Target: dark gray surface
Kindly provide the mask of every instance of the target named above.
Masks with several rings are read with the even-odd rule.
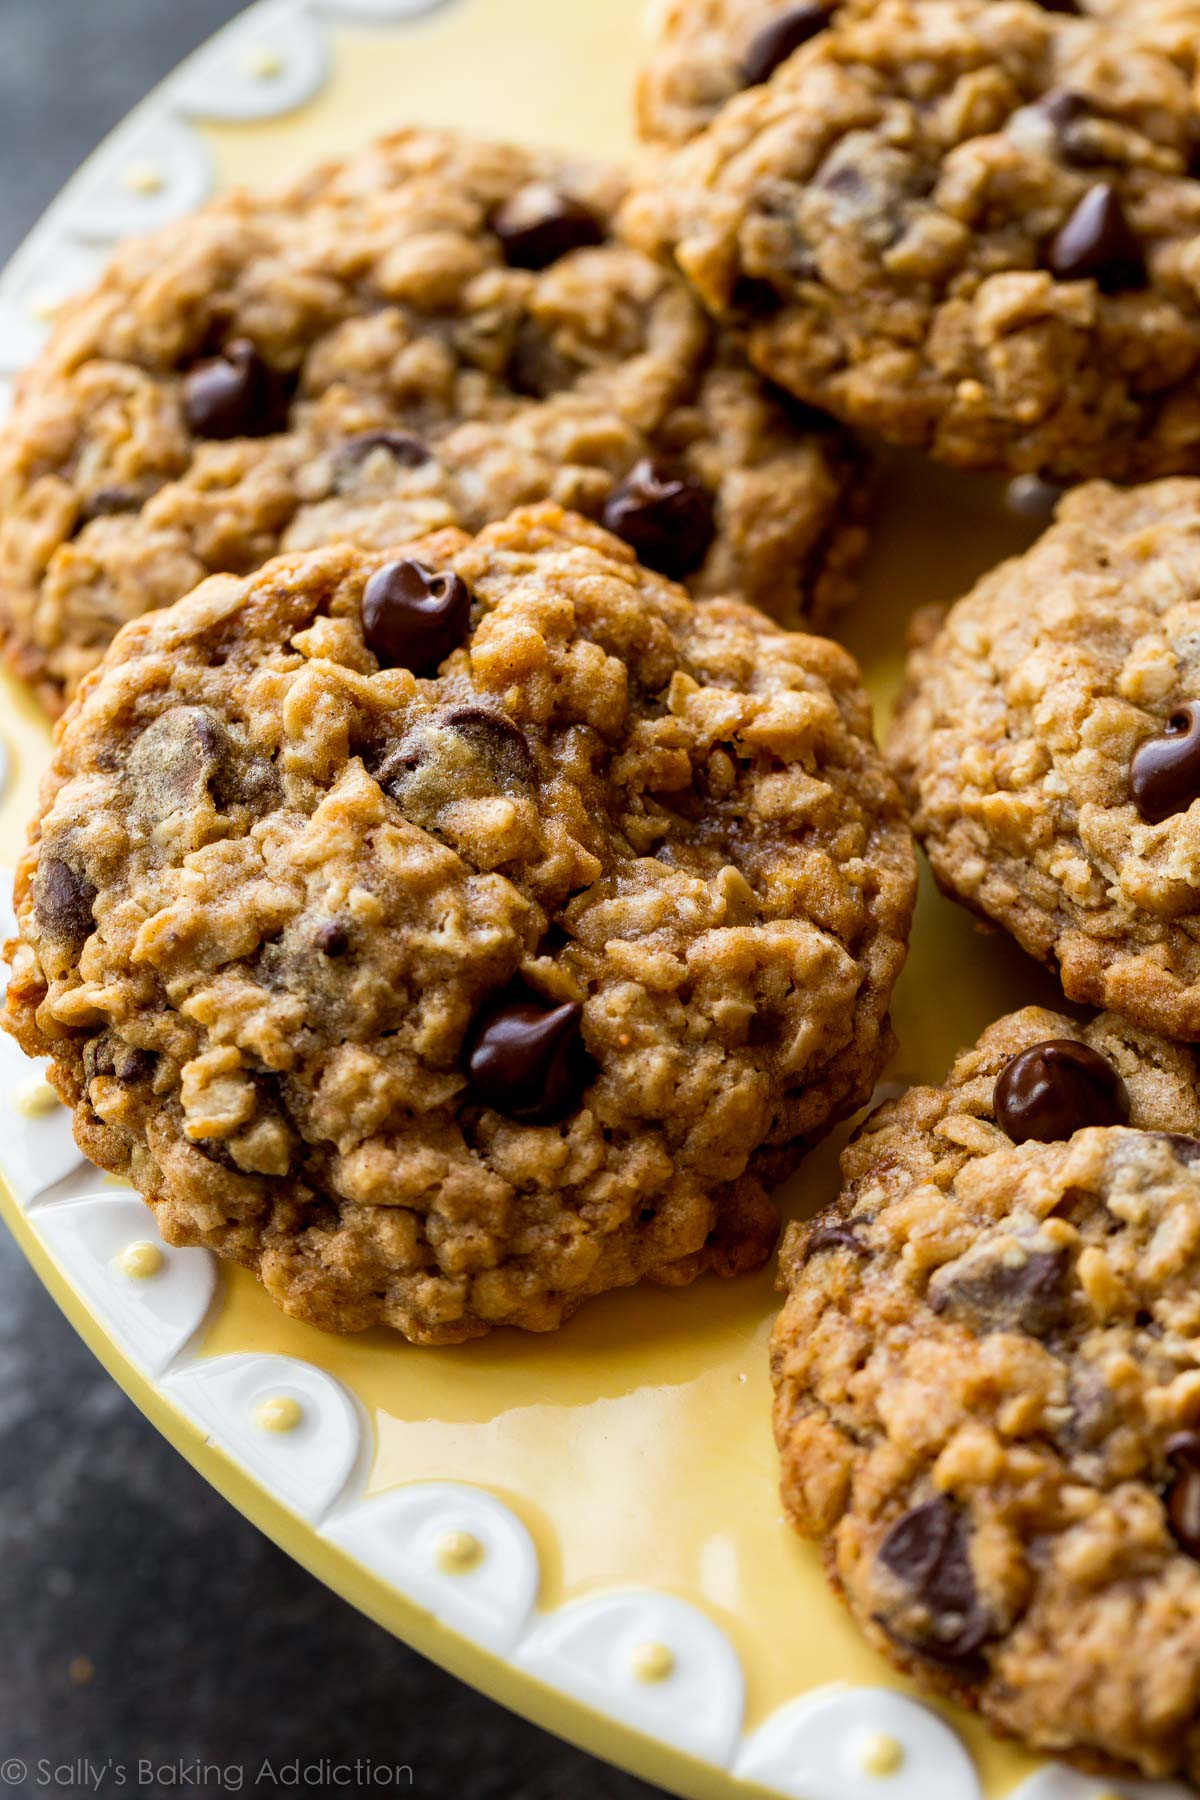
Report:
[[[319,1586],[218,1498],[141,1417],[84,1349],[0,1227],[0,1800],[7,1795],[186,1794],[251,1791],[264,1759],[278,1772],[258,1782],[258,1792],[278,1792],[285,1763],[410,1765],[413,1794],[458,1800],[652,1800],[655,1792],[516,1720],[399,1645]],[[88,150],[182,55],[239,9],[231,0],[0,0],[0,262],[4,259]],[[307,1793],[406,1793],[410,1786],[362,1772],[305,1786]],[[141,1779],[142,1758],[167,1767],[166,1776]]]

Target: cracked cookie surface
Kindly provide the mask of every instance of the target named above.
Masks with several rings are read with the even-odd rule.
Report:
[[[1186,1040],[1200,1038],[1200,803],[1200,751],[1192,704],[1200,698],[1200,482],[1178,478],[1123,491],[1095,482],[1063,498],[1056,522],[1029,552],[1000,566],[950,609],[942,629],[914,651],[888,751],[938,882],[947,892],[1012,933],[1026,950],[1057,969],[1068,997],[1118,1010],[1149,1027]]]
[[[1200,451],[1200,182],[1196,178],[1196,83],[1200,14],[1194,0],[1152,0],[1094,17],[1017,0],[851,0],[761,84],[734,96],[693,140],[654,162],[623,213],[632,240],[675,258],[713,312],[747,332],[750,361],[791,392],[850,422],[959,466],[1042,473],[1050,477],[1134,479],[1195,469]]]
[[[523,504],[549,499],[623,527],[633,513],[639,553],[701,594],[737,593],[791,623],[822,623],[847,598],[864,539],[863,456],[842,430],[770,393],[729,350],[678,278],[609,235],[624,178],[568,158],[418,130],[387,139],[348,162],[322,167],[279,196],[229,195],[164,231],[124,246],[92,292],[67,308],[38,364],[24,377],[0,447],[0,620],[10,660],[56,711],[126,619],[179,598],[210,572],[247,573],[274,553],[345,539],[376,548],[452,524],[471,531]],[[659,490],[683,482],[683,503]]]
[[[740,602],[693,602],[601,529],[547,504],[468,537],[451,530],[387,555],[338,546],[277,559],[249,578],[213,577],[181,604],[128,625],[63,722],[19,884],[7,1023],[30,1053],[48,1053],[85,1153],[140,1187],[170,1242],[205,1244],[254,1268],[286,1311],[346,1331],[384,1320],[421,1342],[457,1341],[502,1323],[552,1329],[589,1295],[646,1278],[669,1283],[761,1264],[778,1229],[767,1189],[829,1125],[864,1102],[890,1047],[887,1002],[902,963],[914,896],[914,850],[897,789],[873,743],[869,707],[853,659],[830,641],[787,632]]]
[[[1195,1054],[1104,1014],[1087,1025],[1032,1007],[1000,1021],[959,1058],[943,1086],[915,1088],[874,1114],[843,1155],[844,1190],[834,1208],[789,1231],[781,1261],[788,1298],[773,1335],[772,1360],[785,1505],[799,1531],[821,1541],[830,1578],[875,1646],[928,1687],[980,1710],[992,1725],[1041,1750],[1151,1775],[1200,1775],[1200,1125]],[[1054,1127],[1070,1135],[1014,1143],[998,1122],[997,1081],[1018,1059],[1048,1052],[1105,1066],[1122,1091],[1128,1125],[1094,1125],[1068,1105]]]

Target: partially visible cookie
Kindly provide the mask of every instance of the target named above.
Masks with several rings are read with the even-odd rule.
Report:
[[[876,1113],[843,1155],[844,1188],[836,1207],[788,1233],[782,1264],[788,1298],[774,1333],[772,1356],[785,1505],[798,1530],[821,1541],[832,1581],[875,1646],[929,1688],[979,1709],[993,1726],[1040,1750],[1149,1775],[1200,1777],[1200,1075],[1195,1053],[1103,1015],[1088,1025],[1033,1007],[1001,1021],[959,1059],[942,1087],[918,1087]]]
[[[1188,1040],[1200,1038],[1200,534],[1200,480],[1175,479],[1125,491],[1094,483],[1065,496],[1056,522],[1030,551],[993,571],[951,609],[940,632],[914,650],[889,752],[938,882],[951,895],[1011,932],[1026,950],[1057,969],[1068,997],[1116,1009],[1151,1029]]]
[[[1195,0],[1143,0],[1096,17],[1027,0],[852,0],[776,68],[768,81],[729,98],[703,131],[651,165],[622,215],[632,241],[675,260],[715,314],[746,333],[751,362],[805,402],[952,464],[1076,479],[1094,475],[1126,480],[1196,469],[1200,457],[1200,187],[1197,170],[1200,11]],[[643,113],[662,114],[659,136],[684,137],[731,70],[716,52],[723,18],[736,38],[732,0],[725,10],[681,9],[643,87]]]
[[[520,504],[550,498],[607,522],[633,542],[645,561],[703,594],[738,593],[789,623],[823,624],[847,596],[863,540],[863,457],[842,430],[770,393],[723,341],[678,278],[610,235],[624,177],[571,159],[424,130],[388,138],[349,162],[322,167],[279,196],[232,195],[119,252],[93,292],[68,308],[38,364],[24,377],[0,446],[0,625],[10,660],[56,710],[126,619],[176,600],[210,572],[248,573],[275,552],[345,539],[378,547],[451,524],[474,530]]]
[[[16,892],[19,927],[5,1021],[30,1054],[47,1053],[85,1153],[141,1188],[169,1242],[202,1244],[255,1269],[282,1308],[328,1329],[357,1330],[382,1320],[421,1342],[455,1342],[503,1324],[550,1330],[590,1295],[643,1279],[672,1283],[757,1266],[772,1250],[778,1218],[766,1191],[833,1122],[863,1104],[891,1047],[887,1002],[904,958],[916,877],[901,799],[872,741],[870,711],[853,659],[829,640],[787,633],[756,610],[722,599],[697,605],[601,529],[546,504],[468,538],[452,530],[391,553],[336,546],[273,560],[249,578],[213,577],[182,603],[130,624],[64,719]]]

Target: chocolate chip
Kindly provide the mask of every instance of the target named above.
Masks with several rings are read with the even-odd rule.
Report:
[[[1037,0],[1043,10],[1059,14],[1078,15],[1081,10],[1076,0]]]
[[[697,569],[704,561],[715,534],[715,515],[712,497],[700,481],[661,462],[644,457],[608,498],[602,518],[606,528],[632,546],[642,564],[676,580]]]
[[[1188,701],[1182,704],[1173,712],[1162,732],[1139,745],[1132,758],[1130,770],[1130,789],[1133,800],[1143,819],[1154,825],[1187,810],[1200,795],[1200,703]]]
[[[133,489],[119,486],[106,486],[95,490],[81,500],[77,522],[80,528],[96,519],[139,511],[144,502],[144,496]]]
[[[832,1250],[845,1249],[862,1258],[868,1258],[871,1252],[849,1225],[817,1221],[810,1227],[803,1249],[803,1260],[807,1263],[813,1256]]]
[[[1182,1431],[1173,1435],[1165,1447],[1166,1458],[1176,1467],[1176,1474],[1165,1495],[1166,1510],[1172,1532],[1180,1546],[1189,1556],[1200,1559],[1200,1435],[1192,1431]]]
[[[374,573],[364,589],[362,608],[364,640],[383,666],[403,666],[419,676],[435,674],[442,661],[466,638],[470,621],[471,594],[466,584],[456,573],[431,569],[417,561],[406,559],[386,564]]]
[[[1047,261],[1051,272],[1062,281],[1093,279],[1107,293],[1145,286],[1146,270],[1143,248],[1130,225],[1116,190],[1108,182],[1100,182],[1089,188],[1050,244]]]
[[[962,1318],[978,1331],[1018,1331],[1042,1340],[1066,1323],[1070,1313],[1069,1296],[1065,1282],[1070,1257],[1064,1248],[1029,1251],[1020,1262],[1008,1263],[998,1255],[985,1260],[968,1252],[960,1272],[952,1265],[935,1276],[929,1288],[929,1303],[933,1312]]]
[[[207,794],[212,799],[231,748],[225,726],[204,707],[174,706],[162,713],[137,737],[128,754],[125,771],[127,788],[134,808],[140,817],[158,822],[179,811],[193,812]]]
[[[321,923],[314,934],[314,944],[319,953],[327,957],[336,958],[344,954],[349,945],[350,937],[348,929],[340,920],[328,920]]]
[[[533,182],[520,190],[501,206],[492,218],[491,227],[501,244],[506,260],[510,266],[532,270],[542,270],[572,251],[599,245],[605,241],[606,233],[601,221],[583,204],[543,182]]]
[[[86,876],[78,872],[61,858],[50,855],[40,859],[34,883],[35,913],[39,926],[48,936],[73,946],[82,944],[91,933],[94,923],[92,909],[97,890]]]
[[[779,66],[790,57],[795,50],[825,29],[831,19],[833,7],[819,4],[805,4],[791,8],[772,20],[754,37],[742,63],[743,84],[748,87],[765,83]]]
[[[442,722],[466,739],[503,783],[533,786],[537,779],[537,764],[525,734],[507,717],[493,710],[476,705],[467,705],[452,710],[443,716]]]
[[[1005,505],[1010,512],[1018,516],[1047,524],[1051,520],[1065,487],[1033,474],[1023,474],[1012,479],[1005,490]]]
[[[1085,97],[1072,89],[1058,88],[1049,91],[1037,103],[1037,110],[1047,118],[1060,130],[1091,114],[1091,109]]]
[[[978,1596],[969,1556],[969,1527],[964,1513],[947,1498],[941,1495],[906,1512],[889,1531],[878,1552],[879,1561],[906,1586],[914,1602],[928,1611],[928,1625],[913,1645],[924,1654],[939,1660],[956,1661],[972,1658],[991,1634],[990,1619]]]
[[[218,355],[202,362],[189,371],[182,382],[182,401],[185,418],[194,436],[210,439],[263,436],[281,429],[286,420],[287,396],[283,382],[248,339],[240,338],[229,341]]]
[[[576,1106],[588,1075],[580,1037],[582,1006],[572,1002],[550,1006],[543,1000],[518,990],[509,994],[485,1015],[471,1038],[467,1061],[472,1095],[477,1102],[521,1123],[542,1124],[556,1121]]]
[[[1177,1161],[1190,1166],[1200,1161],[1200,1139],[1186,1134],[1164,1132],[1152,1134],[1169,1144]]]
[[[384,449],[398,466],[408,468],[419,466],[431,460],[432,452],[424,442],[415,436],[395,430],[381,428],[363,431],[348,437],[340,447],[340,456],[351,465],[360,464],[376,450]]]
[[[1076,1040],[1059,1039],[1042,1042],[1012,1058],[1001,1072],[994,1089],[995,1119],[1014,1143],[1063,1141],[1087,1126],[1115,1126],[1129,1123],[1130,1099],[1122,1079],[1107,1058]]]

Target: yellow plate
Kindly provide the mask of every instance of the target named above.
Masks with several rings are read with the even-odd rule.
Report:
[[[1076,1777],[1051,1775],[950,1708],[927,1713],[860,1640],[780,1515],[764,1346],[775,1304],[769,1273],[738,1283],[625,1293],[594,1302],[553,1339],[504,1333],[459,1349],[414,1350],[384,1332],[339,1341],[281,1316],[244,1271],[215,1275],[202,1251],[121,1254],[156,1233],[116,1185],[78,1166],[64,1140],[65,1114],[43,1113],[10,1044],[0,1056],[0,1159],[10,1183],[0,1207],[36,1270],[96,1354],[149,1417],[216,1487],[318,1577],[429,1656],[536,1721],[678,1793],[699,1798],[767,1790],[821,1800],[986,1800],[1019,1792],[1030,1800],[1085,1800],[1099,1790]],[[0,375],[31,350],[58,293],[87,278],[111,237],[190,205],[211,181],[267,184],[404,121],[438,122],[606,153],[625,153],[642,0],[328,0],[317,15],[299,0],[268,0],[192,59],[86,165],[0,282]],[[916,605],[951,598],[1031,532],[1003,510],[998,485],[939,475],[898,458],[889,467],[865,600],[844,624],[884,710],[899,671],[906,620]],[[939,1078],[953,1053],[1001,1011],[1055,994],[1020,953],[927,890],[895,1009],[898,1079]],[[14,861],[46,754],[47,734],[29,698],[7,683],[4,735],[11,765],[0,815],[0,854]],[[790,1210],[810,1210],[834,1191],[837,1143],[814,1155],[785,1191]]]

